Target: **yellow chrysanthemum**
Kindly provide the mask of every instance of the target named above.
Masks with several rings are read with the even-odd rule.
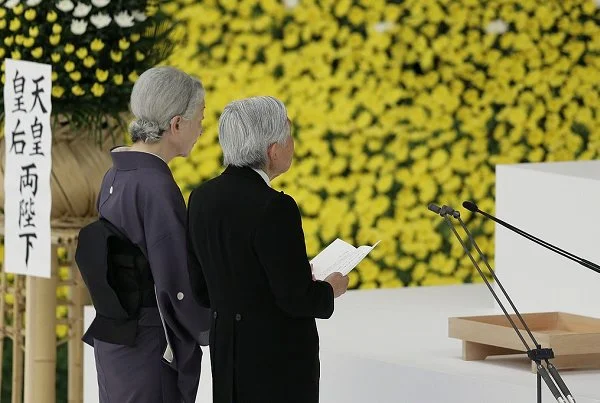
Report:
[[[11,20],[9,24],[9,30],[13,32],[14,32],[18,31],[21,27],[21,21],[17,18],[15,18]]]
[[[88,55],[88,51],[87,48],[83,47],[79,47],[81,48],[77,49],[76,54],[77,57],[82,60]]]
[[[30,37],[26,37],[28,38],[23,38],[22,42],[23,46],[27,48],[31,48],[34,44],[35,43],[35,39]]]
[[[83,61],[83,63],[86,68],[90,68],[94,66],[96,63],[95,59],[91,56],[87,56]]]
[[[85,90],[78,85],[76,85],[72,87],[71,90],[72,93],[77,96],[81,96],[85,94]]]
[[[53,11],[49,11],[46,17],[47,21],[51,23],[52,23],[56,21],[58,17],[58,15],[55,11],[51,10]],[[54,32],[57,33],[59,32]]]
[[[24,5],[22,4],[18,4],[12,8],[12,12],[16,15],[20,15],[23,13],[24,9]]]
[[[64,64],[64,68],[67,73],[73,72],[75,68],[75,64],[71,61],[69,61]]]
[[[81,73],[78,71],[74,71],[70,73],[69,76],[73,82],[74,81],[77,82],[81,80]]]
[[[66,317],[68,314],[68,309],[67,307],[63,305],[60,305],[56,307],[56,318],[59,319]]]
[[[150,17],[155,15],[158,11],[158,7],[156,5],[152,5],[151,4],[147,5],[145,10],[145,14]]]
[[[31,8],[26,11],[25,10],[24,16],[27,21],[33,21],[36,17],[37,14],[35,10]]]
[[[56,334],[59,339],[64,339],[68,334],[69,328],[67,325],[59,324],[56,327]]]
[[[138,73],[136,71],[132,71],[128,76],[128,80],[131,82],[135,83],[139,77]]]
[[[123,51],[128,49],[130,47],[130,43],[127,39],[123,38],[119,40],[119,49],[123,50]]]
[[[52,96],[56,98],[61,98],[65,91],[64,88],[58,85],[54,85],[52,88]]]
[[[59,261],[63,261],[67,259],[67,249],[63,246],[59,246],[57,249],[57,254]]]
[[[102,50],[105,46],[104,42],[100,39],[97,38],[93,40],[90,45],[90,49],[94,52],[98,52]]]
[[[111,60],[117,63],[121,61],[123,56],[122,52],[118,51],[113,51],[111,50],[110,54]]]
[[[95,97],[100,97],[104,94],[105,90],[104,91],[104,86],[98,83],[94,83],[94,84],[91,89],[91,91]]]
[[[108,78],[109,74],[109,72],[105,70],[99,69],[97,69],[96,72],[96,76],[97,80],[101,83],[105,82]]]
[[[61,36],[59,35],[51,35],[49,38],[49,43],[54,46],[58,45],[60,42]]]

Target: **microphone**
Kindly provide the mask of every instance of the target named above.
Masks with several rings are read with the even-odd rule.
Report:
[[[450,215],[454,218],[458,219],[460,217],[460,213],[452,208],[446,205],[443,205],[442,208],[442,212],[439,214],[443,215],[447,215],[446,214]]]
[[[431,211],[442,216],[443,217],[447,215],[449,215],[453,217],[454,218],[459,218],[461,213],[457,211],[450,207],[446,205],[444,205],[441,207],[433,203],[429,203],[428,208]]]
[[[463,201],[463,207],[472,212],[478,213],[508,229],[543,247],[552,251],[600,274],[600,266],[586,259],[580,257],[564,250],[558,247],[540,239],[491,215],[479,209],[477,205],[471,201]]]
[[[469,201],[465,201],[462,203],[463,207],[472,212],[479,212],[478,206],[473,202]]]
[[[437,214],[440,214],[441,210],[441,208],[437,205],[433,203],[429,203],[428,205],[428,209],[433,212]]]

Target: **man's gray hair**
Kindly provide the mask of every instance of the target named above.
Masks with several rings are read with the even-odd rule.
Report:
[[[162,137],[163,133],[169,129],[171,120],[174,116],[181,116],[186,120],[192,119],[197,108],[204,100],[204,89],[202,83],[197,79],[176,68],[163,66],[152,68],[144,72],[138,79],[134,85],[130,100],[130,108],[136,119],[129,125],[129,131],[133,142],[142,141],[148,143],[158,142]]]
[[[219,121],[219,140],[224,156],[224,164],[240,167],[264,168],[268,162],[267,149],[273,143],[285,144],[290,134],[290,130],[286,108],[283,103],[274,97],[266,96],[258,96],[234,101],[228,104],[224,109]]]

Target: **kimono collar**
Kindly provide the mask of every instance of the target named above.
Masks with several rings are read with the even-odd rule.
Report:
[[[171,173],[168,164],[158,156],[154,154],[145,152],[132,150],[128,147],[119,146],[111,149],[111,155],[114,167],[119,170],[133,170],[143,168],[148,168],[162,170]]]

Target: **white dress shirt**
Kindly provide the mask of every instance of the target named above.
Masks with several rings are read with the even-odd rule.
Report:
[[[270,180],[268,176],[263,170],[252,168],[252,169],[260,175],[266,183],[266,184],[270,186]]]

